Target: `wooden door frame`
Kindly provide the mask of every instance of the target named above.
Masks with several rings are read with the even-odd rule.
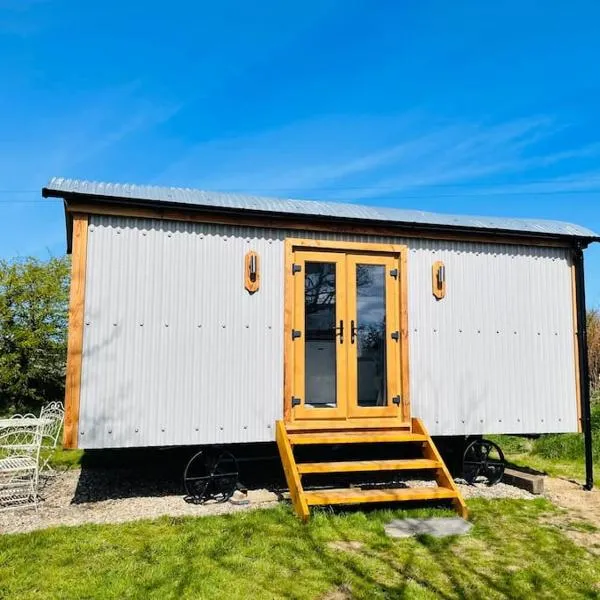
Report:
[[[410,401],[408,323],[408,297],[407,264],[408,246],[401,244],[371,243],[336,241],[299,238],[286,238],[284,245],[284,384],[283,388],[284,404],[284,419],[287,429],[314,429],[325,428],[330,429],[355,427],[359,428],[390,427],[390,419],[385,417],[365,418],[350,420],[312,420],[294,421],[291,401],[294,377],[294,349],[292,333],[294,302],[294,276],[292,269],[295,250],[338,251],[361,253],[394,253],[400,255],[399,291],[400,313],[400,368],[402,405],[402,425],[410,422]]]

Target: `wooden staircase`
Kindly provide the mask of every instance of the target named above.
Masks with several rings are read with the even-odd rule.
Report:
[[[366,430],[287,431],[283,421],[276,422],[276,439],[292,501],[296,514],[305,522],[309,516],[309,507],[315,505],[351,504],[385,502],[450,500],[454,508],[464,519],[468,516],[467,507],[446,466],[421,420],[413,417],[410,429]],[[431,471],[438,487],[384,488],[367,489],[355,488],[304,490],[302,477],[310,474],[375,472]],[[382,443],[398,443],[417,444],[423,457],[400,459],[332,461],[326,462],[296,462],[294,447],[306,445],[377,444]]]

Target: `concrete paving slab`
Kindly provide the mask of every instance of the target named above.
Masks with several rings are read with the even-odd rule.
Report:
[[[398,538],[403,538],[421,535],[430,535],[434,537],[443,537],[457,535],[464,535],[468,533],[472,527],[472,524],[459,517],[452,517],[448,518],[433,518],[419,519],[411,518],[394,520],[384,526],[385,532],[389,537]]]

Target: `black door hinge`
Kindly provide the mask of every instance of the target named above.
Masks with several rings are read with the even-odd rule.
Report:
[[[391,276],[396,279],[398,278],[398,273],[399,275],[398,269],[395,268],[390,270],[390,276]]]
[[[293,340],[301,337],[302,334],[300,330],[293,329],[292,332],[292,338]]]
[[[292,274],[294,274],[298,272],[301,272],[302,268],[300,264],[294,263],[292,265]]]
[[[292,395],[291,401],[292,407],[293,407],[297,406],[301,404],[301,398],[293,396]]]
[[[396,397],[395,395],[392,399],[393,404],[399,406],[401,402],[401,398],[398,394]]]
[[[395,331],[391,333],[391,338],[396,341],[400,340],[399,339],[399,331]]]

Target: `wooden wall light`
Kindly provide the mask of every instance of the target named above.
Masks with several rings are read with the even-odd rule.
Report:
[[[251,294],[252,294],[259,290],[260,284],[260,263],[258,254],[254,251],[248,251],[245,256],[244,280],[246,290]]]
[[[440,300],[444,298],[446,294],[446,269],[444,264],[442,261],[438,261],[433,264],[432,271],[432,291],[437,300]]]

